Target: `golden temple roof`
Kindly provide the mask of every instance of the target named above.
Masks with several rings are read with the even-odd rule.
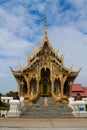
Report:
[[[19,70],[17,71],[13,71],[12,67],[11,70],[13,73],[21,73],[25,70],[29,69],[33,64],[37,62],[38,58],[37,56],[39,53],[44,47],[45,43],[47,43],[48,47],[54,55],[55,56],[54,61],[58,64],[60,65],[58,66],[62,66],[59,68],[61,68],[65,71],[71,73],[72,72],[78,74],[80,71],[81,70],[77,71],[73,71],[72,67],[73,69],[73,66],[69,67],[70,68],[65,67],[63,63],[64,57],[62,54],[59,58],[58,54],[59,50],[56,50],[54,49],[49,41],[47,34],[46,19],[46,15],[44,18],[44,36],[40,44],[38,49],[37,50],[33,48],[32,51],[33,49],[34,56],[32,57],[31,58],[28,54],[27,59],[28,65],[24,67],[23,66],[19,64]]]

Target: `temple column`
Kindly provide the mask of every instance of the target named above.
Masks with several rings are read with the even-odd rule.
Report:
[[[61,82],[61,96],[63,96],[63,90],[64,86],[63,82]]]
[[[21,87],[20,82],[21,81],[17,80],[18,88],[18,95],[20,98],[21,94]]]
[[[39,93],[39,78],[37,78],[37,93]]]
[[[54,78],[51,79],[52,83],[52,94],[54,91]]]
[[[63,76],[65,75],[60,75],[59,77],[61,84],[61,96],[65,95],[64,94],[64,85],[67,78],[67,75]]]
[[[27,95],[31,94],[30,93],[30,79],[28,77],[27,82]]]
[[[19,83],[18,86],[18,96],[21,96],[21,87]]]
[[[63,77],[61,74],[59,77],[61,85],[61,90],[60,88],[61,92],[60,91],[61,95],[62,97],[63,95],[63,87],[64,89]]]
[[[23,96],[23,90],[24,84],[23,79],[21,83],[20,81],[21,91],[21,96]]]
[[[21,83],[19,79],[15,79],[17,80],[18,88],[18,95],[20,98],[21,94],[21,84],[19,83]]]
[[[70,81],[69,85],[70,89],[69,94],[71,98],[72,95],[72,82]]]

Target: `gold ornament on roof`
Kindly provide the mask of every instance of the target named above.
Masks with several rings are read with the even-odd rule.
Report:
[[[38,51],[39,50],[37,50],[33,48],[32,48],[34,55],[36,55]]]
[[[44,16],[44,36],[47,36],[47,32],[46,25],[46,16]]]
[[[65,60],[64,59],[64,55],[61,55],[61,61]]]
[[[72,64],[69,69],[69,72],[71,72],[73,68],[73,64]]]
[[[19,62],[18,64],[21,71],[23,70],[23,68],[22,66]]]
[[[59,52],[59,48],[58,50],[55,50],[55,55],[57,56]]]
[[[30,59],[31,59],[30,55],[27,55],[27,62],[30,63]]]

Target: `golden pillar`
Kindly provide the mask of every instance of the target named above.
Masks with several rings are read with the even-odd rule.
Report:
[[[21,87],[20,80],[16,79],[17,80],[18,88],[18,95],[20,98],[21,94]]]
[[[52,83],[52,94],[54,91],[54,78],[51,79]]]
[[[21,94],[23,97],[23,90],[24,84],[23,79],[21,83],[20,81],[21,90]]]
[[[63,91],[64,85],[62,80],[61,85],[61,96],[63,96]]]
[[[71,98],[72,95],[72,82],[70,81],[69,85],[70,89],[69,94]]]
[[[21,87],[19,83],[18,85],[18,95],[20,98],[21,94]]]
[[[27,82],[27,95],[31,94],[30,93],[30,79],[28,77]]]
[[[61,96],[63,96],[63,87],[64,89],[63,77],[61,74],[59,77],[61,85]]]
[[[63,97],[64,93],[64,85],[67,78],[67,75],[63,76],[64,75],[60,75],[59,77],[61,84],[61,94]]]
[[[39,93],[39,78],[37,78],[37,93]]]
[[[20,98],[21,94],[21,87],[19,82],[17,82],[18,86],[18,95]]]

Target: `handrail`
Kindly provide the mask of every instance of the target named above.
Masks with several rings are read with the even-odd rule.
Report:
[[[54,93],[52,93],[52,97],[53,97],[55,101],[60,101],[61,100],[62,102],[62,97],[58,95],[57,95]]]
[[[36,101],[39,95],[37,92],[36,94],[30,95],[29,100],[32,101]]]

